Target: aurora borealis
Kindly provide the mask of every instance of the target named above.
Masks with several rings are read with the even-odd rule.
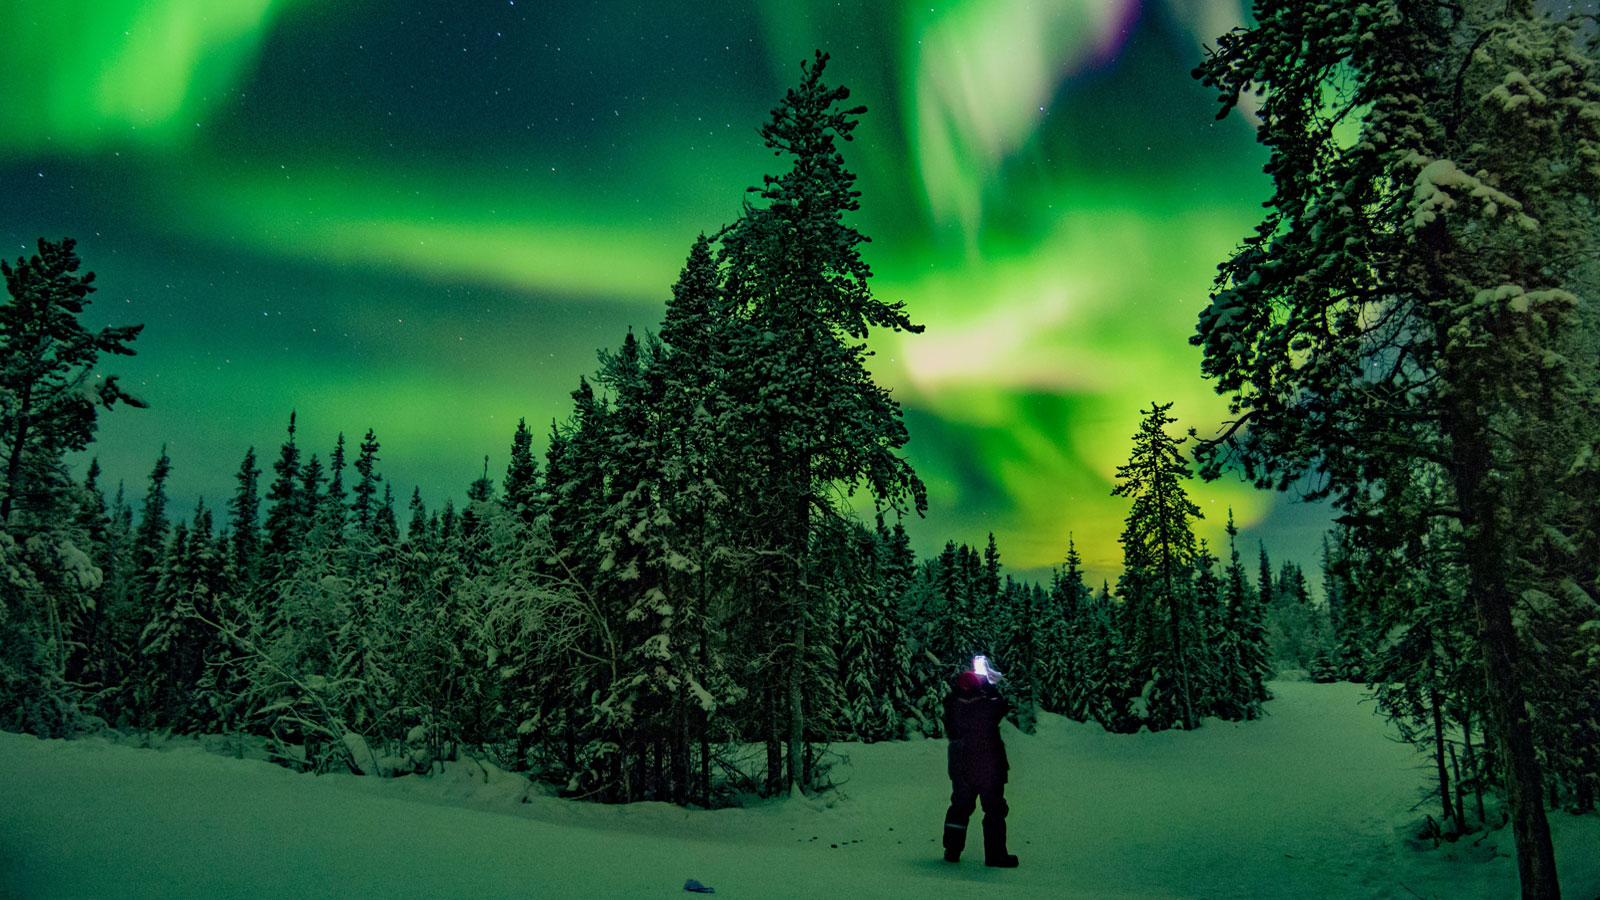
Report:
[[[339,431],[354,440],[371,426],[383,444],[381,471],[404,499],[417,484],[431,507],[461,496],[484,465],[499,476],[518,417],[544,434],[599,349],[656,324],[693,238],[731,221],[771,160],[756,131],[814,47],[832,53],[828,74],[870,110],[845,153],[864,193],[859,218],[878,296],[903,302],[927,333],[879,339],[873,372],[906,408],[910,458],[931,489],[928,520],[907,524],[920,553],[995,532],[1008,567],[1033,574],[1061,561],[1071,532],[1095,577],[1114,577],[1125,502],[1109,493],[1142,409],[1157,399],[1206,435],[1225,413],[1187,343],[1216,265],[1256,222],[1269,189],[1247,119],[1214,120],[1215,99],[1188,75],[1203,47],[1244,15],[1238,0],[968,0],[946,4],[702,0],[696,4],[223,0],[15,0],[0,7],[0,74],[10,88],[0,111],[0,219],[8,259],[32,251],[36,238],[72,236],[99,283],[91,324],[146,323],[135,357],[107,362],[151,407],[104,415],[93,454],[137,498],[163,443],[174,461],[173,503],[223,505],[246,446],[270,461],[295,409],[303,447],[326,455]],[[1222,554],[1225,506],[1275,553],[1311,567],[1324,514],[1232,481],[1192,488],[1207,517],[1199,531]]]

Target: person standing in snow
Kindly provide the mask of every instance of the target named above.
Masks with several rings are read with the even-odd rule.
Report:
[[[1006,850],[1006,818],[1008,807],[1003,795],[1009,767],[998,725],[1011,707],[990,678],[975,671],[963,671],[956,676],[952,692],[945,700],[944,722],[948,739],[948,773],[952,783],[952,800],[945,819],[943,836],[944,860],[957,863],[966,843],[967,827],[978,801],[982,800],[985,861],[986,866],[1010,868],[1018,866],[1018,858]]]

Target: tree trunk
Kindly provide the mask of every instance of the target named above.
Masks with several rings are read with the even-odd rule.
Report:
[[[14,420],[16,431],[9,454],[4,498],[0,498],[0,527],[4,527],[8,524],[20,478],[22,458],[29,430],[29,420],[31,409],[32,384],[23,389]]]
[[[769,684],[764,691],[766,711],[766,734],[765,738],[767,767],[766,785],[769,795],[775,795],[782,789],[783,781],[782,745],[778,715],[777,689],[775,684]]]
[[[798,784],[803,793],[807,784],[803,750],[804,740],[804,718],[803,695],[805,660],[807,649],[807,617],[804,599],[804,580],[802,575],[800,590],[802,596],[796,608],[796,614],[793,658],[788,675],[788,693],[789,719],[787,755],[788,763],[786,790],[792,792]]]
[[[1473,774],[1473,784],[1477,817],[1480,824],[1487,824],[1483,798],[1483,781],[1472,735],[1472,721],[1471,706],[1464,707],[1462,719],[1463,740],[1469,773]]]
[[[1454,778],[1454,798],[1456,817],[1456,829],[1458,833],[1466,833],[1465,819],[1465,810],[1463,786],[1458,755],[1453,742],[1449,748],[1451,766]]]
[[[708,810],[711,805],[711,754],[709,738],[703,730],[700,739],[700,794],[702,806]]]
[[[1498,505],[1489,496],[1490,467],[1486,426],[1466,426],[1451,435],[1456,448],[1454,478],[1465,533],[1464,544],[1469,593],[1475,609],[1487,691],[1489,719],[1498,740],[1505,769],[1505,787],[1516,844],[1523,900],[1559,900],[1560,894],[1552,843],[1544,805],[1543,776],[1534,743],[1531,724],[1518,670],[1518,646],[1511,611],[1513,601],[1507,581],[1504,540],[1498,525]],[[1473,421],[1464,415],[1455,424]],[[1465,398],[1467,408],[1472,408],[1471,398]]]
[[[1438,690],[1429,689],[1430,708],[1434,734],[1434,753],[1439,789],[1442,805],[1442,817],[1444,821],[1452,823],[1455,831],[1460,831],[1460,824],[1452,802],[1451,787],[1445,760],[1445,740],[1442,703]]]

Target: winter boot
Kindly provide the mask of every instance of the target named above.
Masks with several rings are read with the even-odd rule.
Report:
[[[966,825],[946,821],[944,828],[943,838],[944,854],[944,860],[953,863],[958,862],[966,840]]]
[[[1003,815],[993,815],[986,809],[983,822],[985,853],[985,865],[989,867],[1014,868],[1019,865],[1017,856],[1008,853],[1006,849],[1007,837],[1006,823]]]

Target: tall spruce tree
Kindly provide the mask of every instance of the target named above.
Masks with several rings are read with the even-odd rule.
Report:
[[[1190,522],[1201,517],[1200,509],[1190,500],[1181,482],[1192,476],[1178,441],[1167,435],[1164,427],[1176,420],[1166,415],[1172,404],[1152,403],[1141,422],[1128,463],[1118,468],[1113,495],[1131,498],[1133,502],[1121,539],[1125,557],[1125,573],[1119,593],[1124,596],[1125,614],[1136,662],[1147,673],[1146,714],[1154,730],[1175,722],[1190,730],[1199,725],[1194,700],[1198,666],[1199,621],[1193,598],[1193,568],[1197,553]]]
[[[523,521],[530,524],[537,518],[540,508],[538,497],[539,482],[538,475],[538,465],[532,451],[532,431],[527,427],[525,419],[520,419],[513,436],[508,466],[503,486],[504,502],[508,510],[512,511]]]
[[[94,273],[76,274],[81,262],[69,237],[53,243],[40,238],[36,255],[11,264],[0,259],[0,267],[10,298],[0,309],[0,390],[8,399],[0,408],[0,448],[4,454],[4,481],[0,488],[0,527],[6,526],[19,502],[27,502],[26,486],[52,483],[29,469],[56,466],[65,452],[85,449],[93,436],[98,408],[110,408],[119,402],[142,408],[146,404],[121,389],[116,376],[95,376],[94,369],[101,354],[133,355],[129,346],[144,326],[107,327],[92,333],[78,321],[93,291]]]
[[[1494,733],[1502,749],[1524,898],[1550,900],[1560,893],[1543,805],[1544,777],[1530,717],[1513,608],[1531,576],[1519,563],[1552,527],[1553,486],[1594,443],[1594,428],[1567,428],[1573,422],[1594,422],[1593,372],[1576,369],[1569,353],[1577,333],[1576,270],[1595,250],[1594,208],[1600,193],[1600,120],[1589,112],[1600,99],[1593,54],[1573,46],[1577,24],[1536,15],[1531,0],[1416,0],[1332,5],[1296,0],[1258,0],[1253,25],[1225,34],[1196,74],[1219,91],[1224,115],[1248,93],[1261,96],[1259,138],[1270,150],[1274,193],[1263,221],[1221,271],[1193,342],[1204,349],[1203,369],[1231,399],[1235,419],[1201,454],[1210,477],[1234,463],[1258,483],[1286,486],[1315,471],[1317,491],[1345,505],[1391,458],[1439,469],[1450,495],[1428,512],[1460,527]]]
[[[270,505],[264,527],[263,577],[268,585],[274,585],[292,569],[292,556],[305,531],[305,523],[299,512],[301,504],[299,498],[300,452],[295,442],[296,414],[291,412],[288,424],[287,437],[273,466],[274,478],[267,495]]]
[[[748,469],[759,479],[748,496],[759,503],[757,542],[769,555],[773,570],[762,580],[764,615],[778,620],[769,664],[765,671],[775,710],[781,707],[788,764],[781,779],[792,789],[809,786],[805,769],[807,625],[815,597],[805,570],[814,512],[827,505],[833,487],[864,487],[878,503],[894,508],[926,508],[925,490],[899,451],[908,438],[897,403],[869,376],[865,340],[871,328],[919,332],[900,304],[875,299],[868,284],[871,272],[858,247],[868,239],[845,220],[859,205],[854,175],[847,170],[835,140],[848,141],[864,109],[843,107],[850,91],[821,81],[828,56],[820,52],[802,68],[802,82],[786,94],[760,132],[766,145],[790,167],[752,189],[763,205],[749,205],[722,237],[723,302],[741,326],[733,332],[725,354],[731,426],[750,437]]]
[[[256,465],[255,451],[253,446],[248,449],[235,477],[238,486],[235,494],[229,501],[229,542],[227,558],[227,569],[236,593],[245,594],[255,587],[258,576],[261,551],[259,478],[262,472]]]
[[[377,497],[377,486],[383,479],[377,472],[378,452],[381,448],[373,430],[369,427],[359,449],[359,456],[355,465],[359,477],[353,492],[356,496],[351,508],[354,515],[354,523],[358,534],[369,537],[377,536],[381,507]]]
[[[172,524],[166,513],[167,498],[166,483],[173,468],[164,444],[149,477],[149,486],[142,504],[140,517],[134,536],[135,593],[140,601],[148,604],[154,593]]]
[[[1220,644],[1225,665],[1227,689],[1224,694],[1225,711],[1221,713],[1225,718],[1254,719],[1263,714],[1262,703],[1272,698],[1265,684],[1273,674],[1262,606],[1250,585],[1237,545],[1237,530],[1230,507],[1226,532],[1229,538],[1230,560],[1223,577],[1223,593],[1225,630]]]

